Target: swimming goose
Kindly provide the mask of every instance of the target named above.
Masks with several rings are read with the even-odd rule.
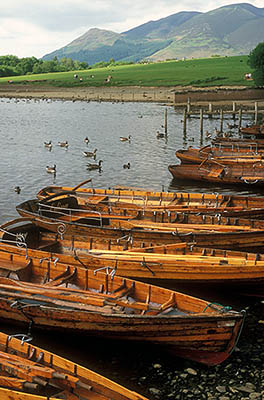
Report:
[[[66,147],[67,148],[69,146],[68,141],[64,141],[66,142],[58,142],[58,145],[61,147]]]
[[[56,174],[56,166],[55,163],[53,167],[48,166],[46,167],[46,171],[49,173]]]
[[[84,141],[88,146],[89,140],[89,138],[87,136],[84,140]]]
[[[130,143],[131,135],[127,136],[129,137],[120,137],[120,141],[129,141]]]
[[[52,142],[50,141],[48,142],[44,142],[44,147],[46,147],[50,149],[52,148]]]
[[[15,192],[19,194],[21,192],[21,188],[18,186],[17,186],[14,188]]]
[[[167,134],[166,133],[162,133],[158,131],[157,132],[156,137],[159,138],[166,138],[167,136]]]
[[[94,170],[96,169],[101,170],[101,165],[103,161],[101,160],[99,160],[98,164],[90,164],[92,163],[87,164],[87,169],[90,170]]]
[[[123,168],[126,169],[130,169],[130,164],[128,161],[128,163],[123,165]]]
[[[82,152],[85,157],[94,157],[95,160],[96,156],[97,148],[96,150],[95,148],[93,152],[84,151]]]

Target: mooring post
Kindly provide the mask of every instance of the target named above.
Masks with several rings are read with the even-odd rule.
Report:
[[[203,133],[203,110],[201,107],[200,112],[200,133]]]
[[[167,108],[165,108],[164,120],[164,124],[165,134],[167,134]]]
[[[223,111],[221,108],[220,113],[220,131],[222,134],[223,130]]]
[[[190,99],[188,96],[187,105],[187,111],[188,117],[191,110],[191,104]]]
[[[258,118],[258,103],[256,100],[255,105],[255,126],[257,124]]]
[[[185,107],[184,111],[183,122],[183,133],[186,134],[186,129],[187,115],[187,111]]]
[[[213,110],[212,103],[209,103],[208,114],[208,118],[212,118]]]
[[[233,109],[232,107],[233,115],[232,116],[235,121],[236,115],[236,102],[233,102]]]
[[[240,107],[239,112],[239,116],[238,127],[239,132],[241,127],[242,121],[242,110]]]

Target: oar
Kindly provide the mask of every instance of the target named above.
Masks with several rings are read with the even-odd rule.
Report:
[[[52,368],[38,363],[33,362],[30,360],[17,356],[13,354],[5,353],[0,351],[0,364],[3,370],[9,373],[14,374],[19,378],[26,379],[31,382],[35,382],[45,386],[49,383],[45,379],[52,379],[59,380],[61,384],[66,383],[67,387],[69,385],[72,387],[81,387],[86,389],[91,390],[91,386],[85,384],[80,381],[79,378],[72,376],[71,374],[59,372]],[[44,380],[40,379],[44,378]]]
[[[0,375],[0,386],[6,387],[14,389],[22,390],[26,389],[31,390],[36,390],[39,388],[38,384],[29,382],[27,380],[19,378],[11,377]]]
[[[92,182],[92,181],[91,177],[90,179],[88,179],[80,183],[74,187],[73,188],[72,190],[75,191],[80,187],[86,184],[87,183]]]

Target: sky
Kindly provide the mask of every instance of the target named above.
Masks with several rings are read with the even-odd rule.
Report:
[[[39,58],[68,44],[92,28],[104,29],[120,33],[150,21],[154,21],[182,11],[192,11],[207,12],[226,5],[241,3],[248,1],[216,0],[183,0],[179,1],[167,0],[8,0],[1,3],[0,18],[0,55],[6,55],[11,54],[20,57],[34,57]],[[263,0],[253,0],[247,3],[259,8],[264,8]]]

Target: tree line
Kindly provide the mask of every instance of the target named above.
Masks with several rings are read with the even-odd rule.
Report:
[[[65,72],[70,71],[87,69],[89,67],[88,63],[76,60],[72,60],[71,58],[64,57],[59,60],[55,56],[52,60],[46,61],[42,60],[35,57],[30,57],[20,58],[14,55],[6,55],[4,56],[0,56],[0,77],[15,76],[31,74],[37,74],[55,72]]]

